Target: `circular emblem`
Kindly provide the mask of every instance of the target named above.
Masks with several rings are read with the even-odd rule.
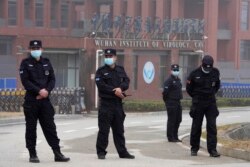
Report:
[[[152,83],[153,80],[155,75],[155,69],[153,63],[148,61],[148,62],[145,63],[143,70],[143,75],[144,81],[148,84]]]
[[[45,75],[49,75],[49,71],[47,69],[45,72]]]

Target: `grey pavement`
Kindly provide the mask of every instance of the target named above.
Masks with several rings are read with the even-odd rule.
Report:
[[[97,125],[97,120],[96,115],[84,116],[57,116],[56,121],[58,134],[61,140],[62,150],[65,155],[71,157],[71,161],[68,163],[55,163],[53,160],[53,155],[41,131],[40,126],[38,129],[37,150],[41,163],[37,164],[34,166],[55,167],[59,166],[72,167],[80,167],[84,166],[91,167],[91,166],[114,167],[132,166],[139,167],[160,167],[164,166],[175,167],[203,166],[240,167],[248,167],[250,163],[246,161],[224,156],[220,158],[210,158],[208,154],[203,148],[199,152],[199,156],[195,157],[190,157],[190,149],[188,144],[178,143],[179,144],[167,142],[165,133],[166,119],[166,112],[155,112],[151,113],[128,113],[125,122],[125,133],[128,150],[137,157],[133,160],[120,159],[115,149],[112,139],[112,132],[110,135],[110,140],[108,148],[107,160],[98,160],[96,155],[95,144],[98,130]],[[28,153],[25,148],[24,135],[25,128],[23,123],[19,124],[0,127],[0,146],[1,150],[0,155],[0,167],[14,167],[18,166],[33,167],[34,165],[28,162]],[[230,123],[249,122],[250,112],[249,106],[244,108],[234,108],[220,109],[221,113],[218,119],[218,124],[221,125]],[[180,127],[180,137],[187,136],[190,131],[191,120],[187,112],[183,112],[183,120]]]

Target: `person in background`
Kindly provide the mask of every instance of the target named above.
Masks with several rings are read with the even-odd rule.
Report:
[[[39,163],[40,161],[37,155],[36,149],[36,145],[37,133],[36,134],[37,126],[38,119],[46,139],[48,143],[52,149],[54,154],[54,160],[58,162],[66,162],[70,160],[70,158],[64,156],[61,152],[59,144],[59,139],[57,135],[56,126],[54,122],[54,116],[55,112],[49,98],[50,93],[55,85],[55,77],[52,65],[48,59],[42,57],[42,41],[38,40],[32,40],[29,44],[30,53],[29,57],[22,60],[19,71],[22,84],[26,90],[25,99],[23,106],[26,124],[26,132],[25,136],[26,142],[26,148],[28,149],[30,157],[29,161],[33,163]]]
[[[171,67],[171,74],[168,78],[164,83],[164,88],[162,93],[165,104],[167,111],[168,120],[167,121],[167,130],[166,134],[169,142],[181,142],[181,141],[178,137],[178,131],[180,124],[182,120],[182,108],[180,100],[183,98],[181,81],[179,77],[179,65],[177,64],[172,64]]]
[[[190,144],[191,146],[191,156],[197,156],[197,153],[200,147],[200,139],[202,131],[202,123],[205,115],[207,122],[206,131],[207,129],[207,148],[209,153],[211,157],[218,157],[221,155],[216,151],[217,143],[217,136],[216,119],[219,114],[217,107],[215,95],[218,91],[220,87],[220,73],[218,69],[213,67],[214,62],[213,57],[209,55],[205,55],[202,59],[202,63],[200,67],[191,72],[187,80],[186,87],[187,92],[192,98],[192,104],[190,112],[190,116],[193,118],[191,130]]]

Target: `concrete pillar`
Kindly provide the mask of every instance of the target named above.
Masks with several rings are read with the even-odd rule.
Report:
[[[156,16],[160,18],[162,21],[165,17],[166,15],[166,11],[165,13],[167,6],[166,5],[166,1],[164,0],[157,0],[156,3]]]
[[[179,11],[180,9],[179,4],[179,0],[172,0],[171,3],[171,19],[179,18]]]
[[[205,47],[204,46],[204,51],[212,56],[213,56],[215,62],[217,62],[217,40],[218,22],[218,13],[219,5],[218,0],[204,0],[204,9],[205,27],[205,34],[208,38],[204,41]]]
[[[172,49],[171,52],[171,64],[179,64],[179,49]]]
[[[118,16],[122,14],[121,12],[122,10],[122,0],[114,0],[113,5],[114,6],[113,11],[113,16]]]
[[[51,5],[51,1],[49,0],[45,0],[44,3],[44,10],[43,8],[44,12],[44,27],[45,27],[49,28],[50,22],[50,14],[51,10],[50,9]]]
[[[19,27],[23,27],[24,25],[24,18],[23,20],[24,16],[24,0],[20,0],[18,1],[17,2],[17,17],[18,21],[17,19],[17,24]]]
[[[95,1],[93,0],[85,0],[85,6],[84,4],[85,8],[85,19],[91,19],[93,17],[94,13],[98,12],[96,11],[100,12],[99,11],[98,7]]]
[[[152,10],[151,5],[152,7],[151,3],[152,5],[152,0],[143,0],[142,3],[142,7],[143,5],[142,10],[142,16],[145,17],[151,16],[152,18]]]
[[[127,10],[127,16],[135,17],[136,11],[137,10],[136,1],[132,0],[128,0],[127,3],[128,3]]]
[[[36,24],[35,11],[35,1],[31,1],[31,11],[30,15],[31,13],[31,19],[34,27]]]

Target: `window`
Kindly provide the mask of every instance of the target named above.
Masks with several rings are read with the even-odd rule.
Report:
[[[69,4],[65,1],[63,1],[61,5],[61,27],[67,28],[68,27],[69,15]]]
[[[57,11],[58,7],[58,0],[51,0],[51,8],[50,15],[51,13],[50,18],[50,25],[53,29],[54,28],[58,27],[58,20],[57,13],[58,9]]]
[[[56,78],[56,87],[70,87],[70,88],[79,86],[79,69],[80,63],[79,58],[80,58],[78,53],[74,51],[65,51],[65,53],[47,53],[44,56],[49,58],[54,70]]]
[[[43,27],[43,15],[44,11],[43,13],[44,4],[44,0],[36,0],[35,8],[36,12],[35,11],[36,25],[38,27]]]
[[[0,26],[4,26],[5,24],[4,11],[5,7],[4,9],[5,4],[4,1],[0,1]]]
[[[0,18],[3,18],[4,16],[4,1],[0,1]]]
[[[29,27],[33,25],[32,20],[32,16],[31,18],[32,14],[32,4],[31,2],[33,1],[29,0],[25,0],[24,3],[24,22],[25,26]]]
[[[10,39],[2,38],[0,40],[0,47],[1,53],[0,51],[0,56],[7,56],[12,54],[12,41]]]
[[[249,29],[249,1],[247,0],[243,0],[241,4],[242,8],[241,6],[241,30],[245,30],[244,31]]]
[[[240,57],[241,61],[249,61],[250,59],[250,40],[242,40],[240,43]]]
[[[8,2],[8,25],[13,25],[13,26],[17,24],[17,5],[16,1],[10,0]]]

